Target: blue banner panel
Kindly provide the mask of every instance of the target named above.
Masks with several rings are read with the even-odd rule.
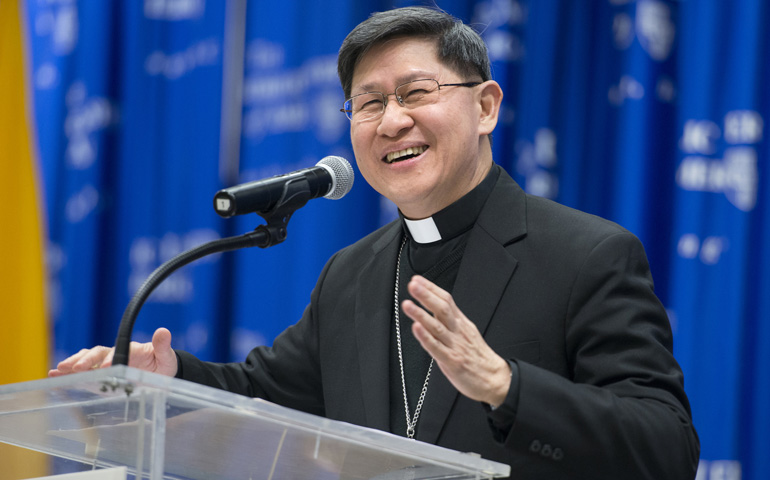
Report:
[[[670,287],[670,307],[676,322],[676,351],[685,372],[695,422],[702,441],[700,477],[705,478],[766,478],[770,473],[765,444],[750,442],[750,431],[770,430],[770,424],[754,396],[767,389],[767,363],[760,365],[755,342],[770,317],[759,306],[757,285],[767,285],[768,270],[757,270],[760,253],[753,241],[766,236],[762,219],[768,203],[758,203],[760,178],[766,173],[768,158],[764,142],[767,107],[758,73],[766,67],[768,57],[759,40],[768,11],[760,2],[748,1],[728,4],[716,1],[681,4],[681,45],[679,54],[678,123],[679,135],[673,204],[675,224],[672,240],[672,265]],[[764,380],[747,373],[764,371]]]
[[[213,194],[219,187],[218,164],[224,9],[219,3],[146,1],[142,2],[29,2],[28,11],[33,50],[34,89],[39,147],[44,174],[49,224],[49,260],[51,303],[58,360],[82,348],[95,344],[112,344],[123,309],[144,278],[162,262],[185,249],[220,236],[221,221],[210,206]],[[220,286],[221,266],[214,260],[205,260],[172,276],[149,300],[138,321],[135,339],[148,339],[157,326],[168,326],[175,334],[175,345],[205,355],[214,355],[212,338],[221,300]]]

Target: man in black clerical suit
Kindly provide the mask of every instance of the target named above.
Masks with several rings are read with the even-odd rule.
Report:
[[[375,14],[350,32],[339,51],[338,70],[347,101],[342,110],[350,118],[352,144],[361,174],[376,190],[399,206],[400,218],[332,256],[323,270],[302,318],[277,338],[272,347],[256,347],[243,363],[213,364],[171,349],[171,334],[159,328],[151,343],[132,345],[131,365],[271,401],[311,413],[388,431],[512,465],[512,478],[694,479],[699,449],[680,370],[672,354],[672,336],[665,311],[654,293],[647,260],[639,240],[618,225],[524,193],[505,171],[493,162],[489,137],[497,122],[503,93],[491,76],[488,56],[482,39],[471,29],[443,12],[422,8],[406,8]],[[53,376],[111,364],[112,349],[94,346],[60,363]]]

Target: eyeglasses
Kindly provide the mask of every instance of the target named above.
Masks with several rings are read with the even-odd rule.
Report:
[[[481,82],[475,82],[440,84],[434,79],[418,79],[398,86],[392,94],[386,94],[379,92],[369,92],[358,94],[345,101],[341,110],[351,121],[362,122],[376,120],[383,115],[388,102],[388,96],[394,95],[400,106],[412,109],[418,107],[435,103],[438,99],[440,88],[453,86],[468,87],[473,87],[481,84]]]

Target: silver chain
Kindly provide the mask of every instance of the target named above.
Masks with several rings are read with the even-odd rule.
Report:
[[[406,387],[400,329],[399,300],[400,274],[400,264],[402,252],[407,240],[406,234],[402,241],[397,260],[394,301],[395,308],[394,313],[398,354],[400,369],[406,421],[407,429],[406,433],[408,438],[414,438],[417,423],[426,394],[432,368],[435,360],[431,358],[429,368],[413,416],[410,420],[409,408]]]

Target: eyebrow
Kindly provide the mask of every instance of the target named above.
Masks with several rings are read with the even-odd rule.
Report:
[[[436,73],[432,73],[425,71],[413,71],[395,78],[395,83],[397,87],[405,83],[420,79],[434,79],[439,75]],[[368,83],[366,84],[357,86],[351,90],[351,95],[355,95],[370,92],[379,92],[378,88],[376,83]]]

